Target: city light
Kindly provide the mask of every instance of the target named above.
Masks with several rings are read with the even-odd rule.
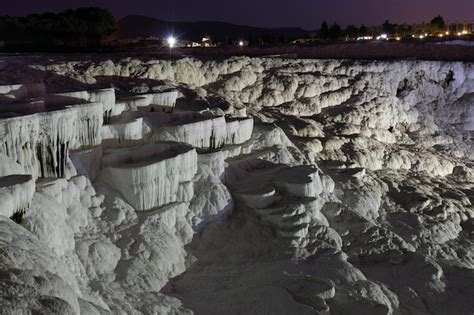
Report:
[[[239,41],[239,46],[242,46],[240,47],[244,46],[244,42],[243,41]]]
[[[171,48],[175,46],[176,42],[176,38],[171,35],[167,38],[168,47],[169,46]]]
[[[388,35],[386,34],[382,34],[378,36],[375,38],[378,40],[386,40],[388,39]]]

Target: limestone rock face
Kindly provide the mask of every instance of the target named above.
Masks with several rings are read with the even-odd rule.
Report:
[[[311,60],[237,57],[221,60],[185,58],[158,60],[149,57],[79,60],[51,56],[25,57],[20,60],[6,59],[0,77],[0,251],[0,310],[9,313],[106,314],[449,314],[471,314],[473,285],[474,151],[472,133],[474,129],[474,64],[456,62]]]

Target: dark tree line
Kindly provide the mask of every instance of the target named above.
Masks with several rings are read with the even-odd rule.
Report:
[[[368,35],[368,31],[367,26],[363,25],[359,28],[353,25],[348,25],[344,31],[337,23],[333,23],[330,27],[325,20],[321,26],[320,30],[318,31],[318,35],[319,39],[326,40],[336,40],[345,37],[355,38],[355,37]]]
[[[0,40],[19,46],[25,46],[30,45],[52,47],[60,46],[71,47],[96,47],[100,45],[101,39],[116,30],[117,24],[115,17],[107,10],[93,7],[81,8],[74,10],[68,10],[58,14],[52,13],[34,14],[23,17],[4,16],[0,16]]]
[[[330,27],[325,20],[318,31],[309,33],[307,37],[313,40],[317,39],[322,40],[354,39],[365,36],[376,36],[382,33],[386,34],[389,36],[395,36],[402,38],[407,38],[414,34],[413,26],[405,24],[394,24],[387,20],[380,26],[371,28],[371,30],[364,25],[357,27],[353,25],[349,25],[343,30],[337,23],[333,23]],[[443,31],[446,25],[444,19],[439,14],[429,22],[431,23],[426,23],[423,32],[435,34]]]

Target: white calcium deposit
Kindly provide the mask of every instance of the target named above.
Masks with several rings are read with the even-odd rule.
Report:
[[[58,60],[51,57],[5,58],[0,79],[0,307],[4,314],[470,314],[474,308],[474,224],[474,64],[457,62],[313,60],[237,57],[218,61],[187,58],[169,60],[137,59]]]

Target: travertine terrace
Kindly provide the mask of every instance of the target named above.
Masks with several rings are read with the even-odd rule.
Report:
[[[217,61],[186,58],[173,60],[125,59],[81,61],[38,57],[34,58],[7,58],[0,63],[0,281],[0,308],[2,313],[92,314],[471,314],[474,307],[473,205],[474,201],[474,64],[457,62],[316,60],[236,57]]]

